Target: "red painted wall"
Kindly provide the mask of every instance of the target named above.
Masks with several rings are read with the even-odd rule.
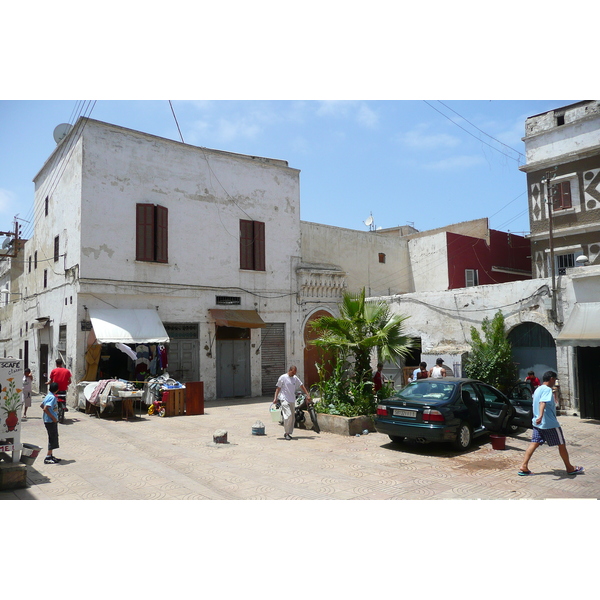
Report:
[[[465,269],[473,269],[478,271],[479,285],[502,283],[520,280],[529,279],[530,276],[492,271],[493,266],[498,267],[531,271],[531,246],[530,241],[522,236],[494,230],[490,230],[490,245],[481,239],[447,232],[447,245],[449,284],[449,289],[465,287]]]

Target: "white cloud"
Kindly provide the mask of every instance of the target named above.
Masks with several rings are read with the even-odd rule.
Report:
[[[257,123],[252,122],[252,119],[243,118],[233,119],[235,120],[222,118],[217,121],[216,134],[220,142],[228,142],[235,139],[242,138],[250,139],[255,137],[260,133],[261,129]]]
[[[479,165],[485,162],[484,158],[480,156],[468,155],[457,155],[427,163],[423,163],[423,167],[430,170],[438,170],[442,171],[469,168],[473,166]]]
[[[186,140],[188,143],[205,145],[207,138],[211,138],[217,143],[227,143],[237,139],[243,138],[248,139],[255,138],[262,130],[260,125],[252,117],[224,118],[223,117],[213,120],[195,120],[192,126],[192,131],[186,134]]]
[[[358,110],[357,120],[360,124],[370,128],[376,126],[379,120],[379,117],[376,112],[371,109],[365,104],[361,104]]]
[[[444,148],[455,147],[460,144],[460,139],[451,135],[443,133],[428,133],[429,124],[420,124],[410,131],[397,135],[397,140],[406,146],[417,149],[423,149],[430,150],[438,148]]]
[[[377,125],[379,118],[378,114],[368,106],[367,102],[355,101],[320,101],[316,112],[317,116],[352,120],[356,121],[359,125],[371,128]]]

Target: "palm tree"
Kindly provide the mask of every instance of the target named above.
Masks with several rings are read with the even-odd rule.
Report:
[[[356,382],[371,380],[371,353],[376,350],[378,361],[396,362],[400,357],[408,355],[413,347],[413,340],[403,334],[403,323],[409,317],[401,315],[392,315],[388,305],[385,301],[365,301],[365,288],[359,293],[344,293],[340,307],[340,317],[323,316],[313,321],[311,326],[321,335],[311,343],[337,354],[337,360],[345,360],[350,356],[354,356],[354,377]]]

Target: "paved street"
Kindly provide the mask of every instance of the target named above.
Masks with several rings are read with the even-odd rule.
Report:
[[[580,419],[574,416],[560,417],[573,464],[585,466],[585,475],[567,476],[556,449],[543,447],[537,450],[530,464],[534,476],[520,478],[517,473],[524,451],[529,442],[529,431],[507,440],[506,451],[493,450],[486,437],[469,451],[461,454],[444,445],[393,445],[387,437],[375,432],[355,438],[296,429],[294,441],[284,441],[282,427],[268,419],[269,398],[206,402],[205,415],[164,418],[145,415],[132,421],[98,418],[70,409],[65,424],[59,427],[61,448],[55,453],[63,462],[47,466],[43,462],[47,440],[38,398],[34,400],[29,419],[23,423],[22,441],[44,447],[28,474],[29,488],[0,492],[0,499],[77,500],[108,500],[297,499],[342,500],[543,499],[600,498],[600,422]],[[228,431],[228,444],[213,444],[213,433],[220,428]],[[266,436],[252,435],[252,427],[259,418],[266,426]]]

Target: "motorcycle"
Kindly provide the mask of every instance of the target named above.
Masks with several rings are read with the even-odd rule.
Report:
[[[66,391],[64,392],[56,392],[57,404],[57,414],[59,423],[64,423],[64,413],[69,411],[66,405]]]
[[[305,422],[304,409],[309,413],[312,424],[312,430],[320,434],[320,426],[319,428],[316,412],[312,400],[308,400],[305,394],[299,392],[296,394],[295,409],[295,427],[296,427]]]

